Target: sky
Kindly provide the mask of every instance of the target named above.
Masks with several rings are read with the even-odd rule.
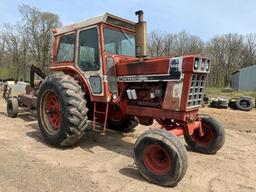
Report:
[[[70,24],[88,19],[88,18],[100,15],[106,12],[135,21],[137,21],[137,18],[134,13],[136,10],[144,10],[144,17],[148,24],[148,31],[157,30],[164,32],[170,32],[174,33],[184,30],[192,34],[200,36],[204,40],[208,40],[217,35],[229,33],[235,33],[244,34],[256,32],[256,26],[255,22],[256,18],[256,13],[255,9],[256,5],[256,0],[125,0],[56,0],[0,0],[0,28],[3,23],[9,22],[14,24],[20,21],[21,17],[17,9],[19,5],[25,4],[38,7],[42,11],[46,11],[58,14],[63,25]]]

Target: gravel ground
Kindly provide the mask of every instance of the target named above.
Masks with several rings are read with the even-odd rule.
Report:
[[[219,109],[202,108],[201,112],[212,115],[218,119],[226,128],[226,142],[223,148],[215,155],[204,155],[188,151],[188,169],[186,174],[182,181],[174,188],[165,188],[147,182],[136,170],[132,157],[132,152],[133,144],[138,136],[148,128],[142,126],[138,126],[135,132],[125,135],[114,132],[109,132],[104,136],[94,132],[85,135],[79,146],[70,149],[62,150],[53,148],[45,143],[38,129],[37,122],[33,116],[24,111],[15,119],[7,118],[5,111],[5,104],[4,100],[0,99],[0,187],[0,191],[9,192],[23,191],[29,192],[52,191],[56,192],[85,191],[95,191],[99,192],[104,191],[133,191],[153,191],[162,192],[166,191],[170,192],[175,191],[194,191],[198,192],[213,191],[235,191],[239,192],[246,191],[256,191],[256,113],[256,109],[249,112]]]

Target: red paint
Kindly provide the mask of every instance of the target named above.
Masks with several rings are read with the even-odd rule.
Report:
[[[200,135],[200,131],[199,129],[194,131],[192,135],[191,136],[195,142],[201,145],[208,145],[210,142],[211,144],[211,142],[213,138],[213,134],[212,129],[205,125],[202,125],[202,129],[203,135]]]
[[[61,120],[61,106],[58,98],[56,94],[52,92],[47,96],[47,97],[47,115],[49,122],[53,128],[54,129],[56,130],[60,128]]]
[[[141,62],[137,59],[127,57],[126,59],[120,58],[118,56],[114,56],[114,57],[117,62],[116,69],[117,67],[117,75],[120,76],[139,75],[147,75],[168,74],[169,72],[169,66],[170,58],[157,58],[147,59],[142,62]]]
[[[178,137],[184,135],[184,132],[182,128],[174,128],[176,129],[171,129],[170,132]]]
[[[119,119],[126,116],[136,116],[141,119],[144,118],[165,119],[170,123],[169,119],[180,124],[180,127],[172,127],[167,123],[164,127],[178,137],[183,134],[192,135],[198,128],[201,136],[202,132],[200,126],[200,120],[198,120],[198,107],[188,109],[187,105],[190,89],[194,66],[196,55],[191,55],[183,56],[182,69],[183,76],[182,83],[181,98],[173,97],[171,92],[176,91],[172,87],[168,90],[166,82],[155,82],[157,85],[150,83],[148,88],[139,91],[137,90],[147,83],[136,83],[118,82],[118,91],[115,99],[111,98],[113,96],[109,91],[109,86],[106,77],[108,73],[107,69],[106,60],[106,56],[112,56],[116,64],[117,76],[154,75],[169,74],[171,56],[167,57],[163,57],[147,58],[143,60],[133,57],[118,55],[114,55],[106,54],[104,44],[104,28],[107,27],[113,29],[122,30],[130,34],[135,34],[134,30],[129,29],[107,23],[99,22],[91,25],[97,25],[99,30],[99,38],[101,61],[101,73],[105,76],[101,78],[104,79],[103,84],[104,91],[102,95],[93,95],[90,86],[88,78],[85,77],[83,72],[76,66],[76,59],[72,62],[56,63],[55,57],[56,58],[59,41],[61,34],[55,33],[55,39],[53,53],[53,60],[50,69],[52,71],[61,71],[75,78],[82,87],[86,95],[88,95],[88,103],[95,102],[110,102],[109,109],[110,109],[109,118]],[[149,93],[153,92],[160,89],[161,89],[169,91],[168,97],[165,97],[158,100],[149,97]],[[138,91],[138,101],[132,100],[128,100],[126,93],[126,89],[130,86],[135,86],[136,91]],[[70,32],[76,33],[80,29],[70,26]],[[77,50],[78,46],[76,41],[75,57],[77,55]],[[176,81],[172,81],[172,86],[174,87]],[[118,107],[118,111],[114,110],[114,107]],[[92,106],[89,110],[93,110]]]
[[[165,175],[171,168],[171,159],[166,150],[161,146],[157,144],[149,144],[151,145],[146,145],[145,150],[144,148],[143,159],[144,164],[153,174],[158,175]]]

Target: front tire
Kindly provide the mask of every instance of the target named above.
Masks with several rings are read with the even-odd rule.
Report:
[[[37,102],[38,124],[42,134],[48,143],[54,146],[61,147],[68,147],[72,146],[78,142],[84,134],[85,129],[87,124],[87,112],[86,101],[84,97],[84,94],[80,86],[71,76],[58,74],[56,75],[49,75],[40,88],[38,97]]]
[[[136,165],[139,171],[145,178],[154,183],[163,186],[175,186],[184,176],[186,172],[187,168],[187,154],[185,148],[179,139],[174,135],[164,130],[158,129],[160,130],[151,130],[147,131],[138,138],[135,144],[134,151],[134,157]]]
[[[225,139],[225,131],[222,125],[217,121],[213,118],[207,115],[201,115],[200,118],[201,118],[201,122],[202,128],[204,135],[200,137],[199,131],[197,128],[192,135],[185,134],[184,137],[187,144],[190,148],[192,150],[196,152],[208,154],[213,154],[217,152],[224,145]]]

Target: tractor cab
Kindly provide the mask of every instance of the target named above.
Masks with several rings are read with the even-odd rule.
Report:
[[[90,95],[92,101],[108,101],[111,99],[111,95],[115,99],[118,93],[115,62],[114,64],[112,58],[117,57],[126,60],[136,60],[135,29],[136,23],[121,18],[107,13],[105,14],[85,21],[80,23],[53,30],[55,36],[55,40],[53,52],[53,60],[50,69],[56,71],[65,71],[72,74],[80,74],[86,84],[85,88]]]

